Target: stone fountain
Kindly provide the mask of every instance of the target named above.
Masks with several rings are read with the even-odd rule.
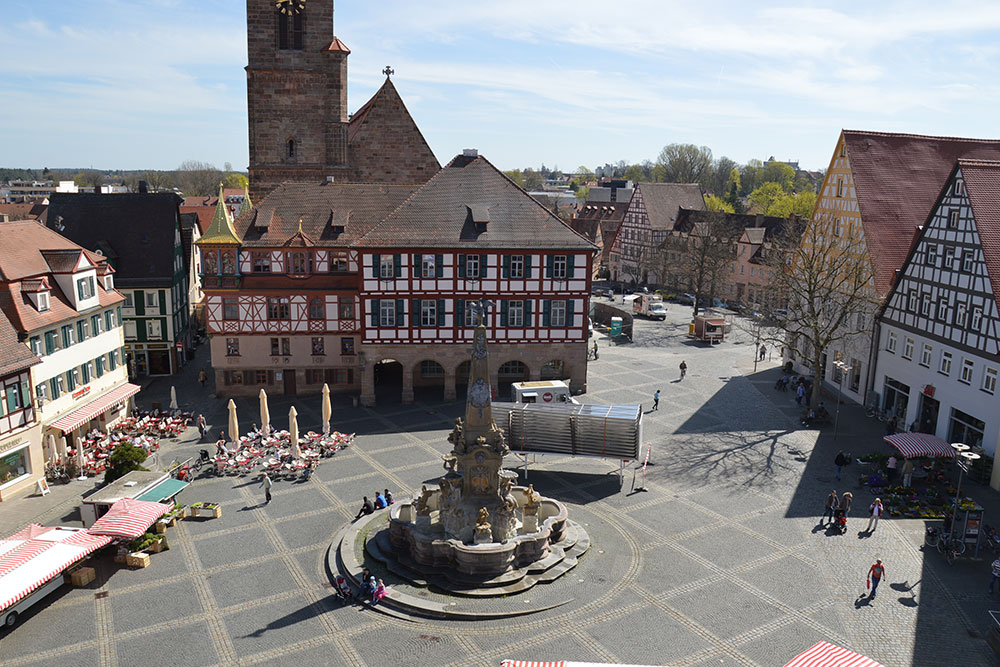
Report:
[[[515,485],[517,473],[503,469],[504,456],[510,453],[504,434],[493,421],[486,330],[482,320],[484,303],[479,306],[479,325],[475,328],[465,418],[458,419],[448,438],[454,449],[444,459],[444,473],[437,486],[425,485],[410,502],[399,502],[390,508],[388,540],[393,559],[405,556],[408,571],[423,567],[456,581],[513,581],[531,572],[557,576],[576,564],[576,557],[590,545],[582,526],[569,521],[566,507],[559,501],[539,495],[533,488]]]

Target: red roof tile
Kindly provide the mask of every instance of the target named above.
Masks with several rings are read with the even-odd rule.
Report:
[[[1000,310],[1000,161],[964,160],[958,160],[958,166],[961,170],[969,200],[973,210],[973,214],[990,280],[994,298]]]
[[[41,362],[39,358],[32,354],[27,345],[20,341],[17,332],[4,314],[0,311],[0,377],[20,371]]]

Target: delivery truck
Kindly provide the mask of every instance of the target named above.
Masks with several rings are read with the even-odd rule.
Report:
[[[634,294],[626,297],[626,302],[631,301],[632,311],[634,315],[641,315],[653,319],[665,320],[667,312],[660,295],[652,294]]]

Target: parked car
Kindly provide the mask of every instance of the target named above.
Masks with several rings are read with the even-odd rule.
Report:
[[[676,296],[678,302],[684,305],[694,305],[695,301],[694,295],[687,293],[683,293]]]

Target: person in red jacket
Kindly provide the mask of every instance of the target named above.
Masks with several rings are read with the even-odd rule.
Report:
[[[876,595],[877,588],[885,572],[885,568],[880,559],[876,559],[876,562],[871,567],[868,574],[868,584],[871,589],[870,598],[874,598]]]

